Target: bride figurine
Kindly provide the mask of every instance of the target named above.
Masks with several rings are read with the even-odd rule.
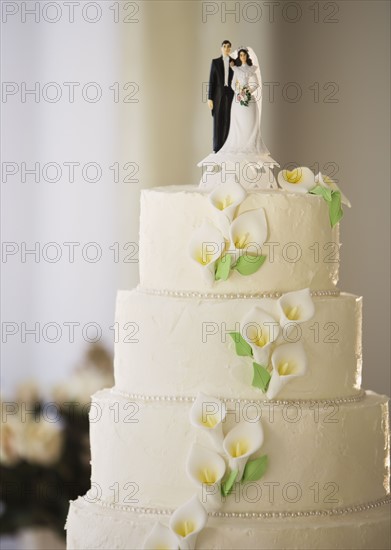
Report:
[[[270,157],[270,153],[265,145],[261,135],[262,89],[262,80],[257,58],[253,50],[248,47],[240,47],[232,56],[237,58],[230,64],[234,72],[231,86],[235,94],[231,105],[230,124],[229,132],[226,141],[218,152],[210,154],[197,164],[205,169],[200,183],[200,187],[207,187],[214,186],[227,179],[221,176],[227,171],[228,177],[248,188],[264,188],[277,187],[272,171],[273,167],[280,165]],[[236,169],[236,175],[232,175]]]

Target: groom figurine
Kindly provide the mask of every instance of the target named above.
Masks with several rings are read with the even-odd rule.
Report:
[[[234,94],[231,85],[233,73],[230,63],[234,61],[230,56],[231,44],[229,40],[223,40],[221,48],[222,56],[212,60],[209,82],[208,97],[208,105],[211,110],[213,118],[213,150],[216,154],[225,143],[228,135],[230,124],[230,116],[231,106]]]

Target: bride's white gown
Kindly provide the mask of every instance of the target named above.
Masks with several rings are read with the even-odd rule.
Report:
[[[238,67],[233,66],[234,75],[232,81],[232,88],[235,93],[232,103],[231,112],[230,130],[226,141],[218,153],[223,154],[227,153],[244,154],[257,154],[261,155],[266,152],[262,145],[257,104],[253,94],[247,107],[240,105],[237,95],[243,86],[248,86],[252,94],[259,88],[259,83],[255,72],[257,68],[246,64]]]
[[[202,160],[198,165],[201,166],[205,163],[215,163],[217,164],[241,161],[257,163],[261,166],[265,164],[271,166],[279,164],[272,159],[262,139],[260,125],[261,103],[257,104],[257,102],[262,102],[260,84],[257,76],[257,66],[244,64],[244,65],[233,67],[234,74],[231,86],[235,93],[232,103],[230,125],[229,133],[226,141],[221,149],[216,153],[212,153]],[[245,85],[249,87],[252,95],[248,106],[240,105],[237,95],[242,87]]]

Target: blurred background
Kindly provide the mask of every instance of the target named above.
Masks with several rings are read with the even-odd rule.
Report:
[[[196,163],[212,150],[212,119],[205,100],[211,59],[220,55],[221,42],[228,38],[234,46],[249,45],[258,53],[264,83],[262,133],[272,155],[283,167],[291,163],[308,166],[335,179],[353,204],[341,223],[342,255],[340,289],[364,296],[363,348],[364,352],[363,387],[390,394],[389,346],[390,216],[390,3],[381,0],[339,1],[245,2],[144,0],[140,2],[114,1],[41,2],[2,1],[1,5],[2,49],[2,297],[2,424],[1,459],[9,488],[23,478],[22,490],[2,495],[2,548],[63,547],[63,526],[68,500],[84,492],[89,483],[88,411],[81,404],[76,416],[63,408],[65,402],[89,403],[89,397],[97,388],[112,385],[111,356],[113,351],[115,294],[118,288],[129,289],[138,283],[138,225],[140,189],[157,185],[194,184],[201,178]],[[28,433],[13,425],[24,405],[28,420],[37,414],[39,420]],[[39,543],[33,541],[30,527],[50,525],[59,533],[54,540],[42,529]],[[36,495],[29,483],[41,475],[43,487],[56,487],[56,494]],[[60,422],[49,421],[56,413]]]

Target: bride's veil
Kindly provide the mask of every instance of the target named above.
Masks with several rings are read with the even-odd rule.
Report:
[[[256,54],[252,48],[248,46],[241,46],[235,50],[231,53],[231,57],[236,59],[238,55],[238,51],[241,49],[246,49],[251,59],[256,70],[255,71],[259,84],[259,87],[253,95],[257,105],[258,112],[258,116],[259,132],[261,133],[262,102],[263,90],[262,78],[260,69],[260,65]],[[270,153],[260,135],[260,140],[263,153],[270,155]]]

